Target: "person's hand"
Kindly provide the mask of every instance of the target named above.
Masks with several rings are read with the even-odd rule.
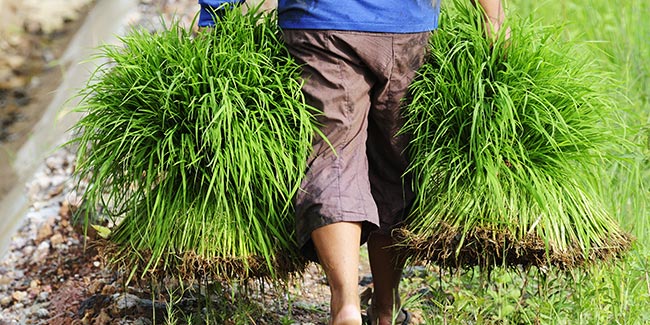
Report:
[[[472,0],[473,4],[479,3],[483,11],[486,37],[490,42],[490,44],[494,44],[503,32],[506,42],[506,47],[508,43],[507,41],[510,37],[510,28],[505,25],[506,31],[502,30],[504,27],[505,15],[505,11],[502,5],[502,0]]]
[[[502,31],[504,24],[503,19],[489,17],[485,17],[485,26],[486,36],[490,39],[492,43],[498,38],[501,32],[504,32],[504,36],[506,40],[510,38],[511,31],[510,27],[506,26],[506,30]]]

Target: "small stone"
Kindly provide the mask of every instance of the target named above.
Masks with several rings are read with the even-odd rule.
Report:
[[[56,246],[65,242],[64,238],[63,237],[60,233],[55,233],[50,239],[51,244],[52,246]]]
[[[4,296],[0,298],[0,306],[4,307],[8,307],[12,302],[13,301],[12,297],[6,296]]]
[[[41,26],[38,22],[30,21],[26,21],[23,23],[23,27],[28,33],[35,34],[42,32]]]
[[[55,170],[59,168],[59,167],[63,165],[63,158],[60,156],[54,155],[45,159],[45,165],[52,170]]]
[[[104,309],[102,309],[97,317],[93,319],[93,324],[111,324],[112,317],[110,317]]]
[[[10,285],[13,280],[13,279],[7,276],[0,276],[0,285]]]
[[[93,264],[95,267],[100,267],[101,263],[98,261],[94,261]]]
[[[29,83],[29,79],[28,78],[24,76],[14,75],[10,76],[8,80],[4,78],[8,77],[7,76],[5,72],[1,71],[0,72],[1,73],[0,78],[0,87],[8,89],[25,87]]]
[[[33,287],[35,288],[31,288],[27,289],[29,299],[32,300],[36,299],[41,290],[40,289],[39,287]]]
[[[49,189],[47,198],[50,199],[55,197],[62,193],[65,188],[65,184],[59,184],[54,186]]]
[[[25,247],[28,243],[28,239],[21,236],[14,236],[16,237],[12,238],[12,247],[19,249]]]
[[[47,215],[48,217],[45,222],[49,224],[52,227],[57,224],[59,205],[59,204],[54,202],[50,202],[50,206],[49,204],[47,211],[48,213]]]
[[[30,283],[30,288],[38,288],[40,285],[40,281],[38,280],[32,280]]]
[[[102,290],[101,294],[104,295],[111,295],[117,292],[117,288],[113,285],[112,284],[108,284],[103,287]]]
[[[32,257],[34,262],[39,262],[43,260],[49,255],[50,251],[50,243],[45,241],[40,243]]]
[[[53,233],[52,226],[48,223],[44,223],[38,230],[36,238],[36,242],[41,242],[47,238],[48,238],[53,235]]]
[[[47,309],[43,308],[40,308],[33,314],[37,317],[43,319],[41,318],[45,318],[49,317],[49,312]]]
[[[149,319],[142,317],[137,319],[136,319],[133,324],[134,325],[151,325],[152,323],[153,322]]]
[[[32,245],[27,245],[29,246],[25,246],[22,251],[24,256],[31,256],[34,252],[36,248],[36,247]]]
[[[49,297],[49,292],[43,291],[44,292],[40,292],[37,297],[37,301],[42,302],[47,301]]]
[[[21,68],[24,64],[26,60],[25,57],[17,55],[6,55],[4,59],[7,63],[10,68],[14,70],[17,70]]]
[[[13,271],[15,272],[10,273],[10,277],[11,276],[15,279],[21,279],[25,277],[25,274],[23,270],[21,270],[17,269]]]
[[[69,216],[71,211],[69,201],[65,200],[64,200],[61,205],[59,212],[59,216],[64,217]],[[60,225],[64,228],[69,226],[69,222],[65,219],[61,221]]]
[[[33,89],[40,86],[43,79],[37,76],[33,76],[30,81],[29,86],[32,90]]]
[[[16,291],[12,293],[12,299],[17,302],[18,302],[22,301],[26,299],[28,295],[27,292],[23,291]]]
[[[14,309],[16,310],[20,310],[24,308],[24,304],[22,303],[18,303],[14,304]]]
[[[140,300],[140,298],[132,294],[130,294],[126,293],[126,294],[119,295],[115,300],[115,307],[119,310],[131,309],[137,306]]]
[[[50,176],[50,186],[55,186],[64,185],[69,181],[69,177],[65,175],[52,175],[54,176]]]
[[[17,47],[24,43],[25,43],[25,39],[18,34],[16,33],[14,34],[12,34],[6,39],[9,45],[13,47]]]
[[[96,280],[98,281],[93,281],[88,285],[87,289],[90,294],[95,294],[101,292],[101,290],[105,284],[103,280]]]

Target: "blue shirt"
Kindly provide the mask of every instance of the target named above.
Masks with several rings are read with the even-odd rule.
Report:
[[[440,0],[278,0],[278,18],[280,27],[288,29],[313,29],[344,30],[370,32],[406,33],[429,31],[437,28],[440,5]]]
[[[218,9],[226,5],[236,4],[240,4],[245,2],[245,0],[197,0],[201,7],[199,14],[198,23],[197,23],[199,27],[206,27],[214,25],[214,17],[219,15]]]
[[[440,9],[440,0],[278,0],[278,21],[281,28],[288,29],[310,29],[343,30],[369,32],[407,33],[429,31],[437,28]],[[207,8],[212,7],[216,8],[224,3],[243,2],[240,0],[198,0],[202,7],[198,26],[206,26],[211,24],[211,17]]]

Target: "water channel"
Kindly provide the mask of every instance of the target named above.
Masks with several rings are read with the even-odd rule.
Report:
[[[74,97],[78,89],[86,83],[94,67],[101,62],[88,59],[97,52],[97,47],[102,44],[115,43],[118,37],[127,30],[131,12],[136,12],[138,0],[97,0],[86,16],[82,24],[69,43],[66,49],[58,61],[64,72],[61,82],[53,93],[52,100],[41,108],[40,118],[36,120],[28,136],[20,140],[21,145],[17,148],[6,149],[3,145],[4,154],[7,158],[0,174],[3,187],[9,190],[0,193],[0,257],[4,256],[8,248],[11,238],[21,223],[29,206],[25,190],[25,185],[46,157],[62,143],[67,132],[79,118],[78,114],[71,111],[78,102]]]

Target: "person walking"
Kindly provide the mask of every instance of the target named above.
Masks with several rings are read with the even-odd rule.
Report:
[[[327,277],[331,293],[330,304],[330,324],[362,324],[362,317],[358,288],[359,246],[367,242],[374,289],[367,315],[371,324],[407,324],[411,315],[401,307],[399,285],[405,261],[392,246],[396,243],[390,232],[401,224],[414,197],[407,171],[409,160],[405,150],[409,140],[408,135],[399,132],[404,122],[400,111],[409,86],[425,59],[430,33],[437,28],[441,0],[278,0],[277,11],[279,25],[290,53],[302,67],[303,91],[307,103],[321,111],[316,120],[325,139],[315,135],[306,173],[294,201],[297,239],[302,251],[307,258],[320,263]],[[200,0],[199,27],[211,26],[229,5],[243,3],[243,0]],[[499,32],[505,17],[501,0],[477,0],[484,13],[489,37]]]

